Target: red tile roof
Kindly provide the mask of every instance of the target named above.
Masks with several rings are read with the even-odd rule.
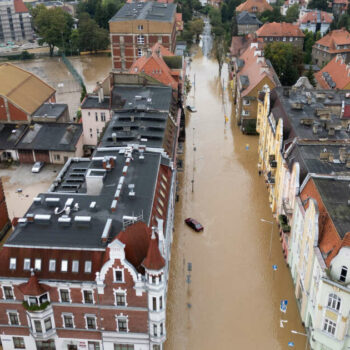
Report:
[[[244,11],[251,12],[263,12],[267,10],[268,10],[272,11],[273,9],[271,5],[265,0],[248,0],[236,7],[236,12],[240,12]]]
[[[147,255],[148,250],[151,238],[152,231],[144,222],[140,221],[127,227],[124,231],[120,232],[116,239],[125,244],[125,254],[126,258],[139,272],[143,273],[142,263]]]
[[[29,12],[23,1],[24,0],[14,0],[14,4],[15,12],[18,13],[25,13]]]
[[[158,240],[154,232],[152,234],[150,243],[148,249],[147,255],[142,264],[146,269],[153,270],[161,270],[165,265],[165,261],[163,257],[162,257],[160,253],[158,244]]]
[[[329,13],[324,11],[319,11],[315,10],[307,13],[300,19],[300,23],[305,23],[303,24],[310,23],[317,23],[318,19],[318,14],[320,14],[320,18],[322,23],[329,23],[329,24],[333,21],[333,17],[332,14]]]
[[[242,54],[250,45],[254,40],[253,35],[249,34],[245,36],[233,36],[232,39],[230,48],[230,52],[232,56],[238,56]]]
[[[341,55],[338,55],[332,59],[324,68],[315,74],[315,78],[322,89],[331,89],[332,87],[328,84],[326,79],[324,73],[328,74],[332,80],[336,85],[336,86],[332,88],[345,89],[350,83],[350,70],[344,59]]]
[[[338,242],[337,246],[336,246],[327,258],[328,266],[332,260],[339,252],[341,248],[346,247],[350,247],[350,232],[347,232],[342,241]]]
[[[339,49],[335,46],[340,45],[350,45],[350,33],[344,28],[341,29],[332,31],[323,37],[315,43],[315,46],[320,45],[328,48],[329,52],[333,53],[345,51],[343,49]],[[345,50],[349,52],[350,49]]]
[[[298,26],[290,23],[282,22],[280,23],[274,22],[270,23],[266,23],[260,28],[256,31],[256,35],[259,37],[271,37],[275,36],[280,37],[302,37],[306,36],[304,34]]]
[[[36,275],[33,273],[27,282],[19,285],[18,287],[23,294],[29,296],[39,296],[43,294],[51,289],[50,286],[44,284],[40,284],[38,280]]]
[[[162,56],[174,56],[171,52],[159,44],[155,44],[151,49],[152,53],[149,57],[143,56],[136,60],[130,68],[129,72],[133,74],[138,74],[141,72],[146,74],[150,76],[164,84],[171,87],[177,91],[178,85],[177,81],[174,78],[171,69],[167,65],[162,58]]]
[[[182,18],[182,13],[177,13],[175,14],[176,26],[176,30],[178,31],[182,31],[184,28],[184,24]]]

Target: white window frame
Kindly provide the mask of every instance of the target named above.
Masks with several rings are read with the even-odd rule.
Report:
[[[326,317],[325,316],[322,329],[323,331],[324,332],[330,336],[335,337],[337,328],[337,323],[331,320]],[[329,327],[330,327],[334,328],[334,332],[329,332]]]
[[[71,297],[71,293],[70,288],[66,287],[68,288],[61,287],[63,288],[59,288],[58,291],[59,297],[59,301],[64,304],[70,303],[72,302]],[[68,292],[69,300],[68,302],[64,301],[62,301],[61,294],[61,290],[67,290]]]
[[[334,293],[330,293],[328,296],[327,307],[332,310],[338,312],[340,311],[341,303],[341,299],[338,295]],[[339,302],[339,307],[338,305]]]
[[[72,263],[72,272],[75,273],[79,273],[79,260],[73,260]],[[76,272],[74,266],[77,265],[76,268],[77,266]]]
[[[129,333],[129,326],[128,319],[128,315],[124,315],[122,312],[120,315],[117,315],[115,316],[116,320],[116,328],[117,332],[123,333]],[[119,331],[119,320],[126,320],[126,332],[122,331],[122,332]]]
[[[36,258],[34,262],[34,270],[41,271],[42,263],[42,259],[38,258]]]
[[[93,289],[89,288],[83,288],[82,290],[81,288],[82,298],[82,303],[85,304],[89,304],[87,305],[91,304],[91,305],[95,304],[94,291]],[[92,303],[87,303],[85,302],[84,291],[87,291],[92,293]]]
[[[23,270],[28,271],[31,269],[31,259],[29,258],[24,258],[23,265]],[[28,265],[29,262],[29,267]]]
[[[55,272],[56,270],[56,259],[50,259],[49,262],[49,272]],[[54,269],[51,269],[51,264],[53,263],[54,265]]]
[[[116,307],[126,307],[128,306],[127,299],[127,291],[128,290],[119,288],[117,289],[113,289],[114,295],[114,303]],[[117,295],[115,294],[123,294],[125,299],[125,304],[123,305],[117,305]]]
[[[143,25],[138,25],[138,30],[143,30]]]
[[[12,270],[16,270],[17,260],[15,257],[11,257],[9,263],[9,269]]]
[[[141,34],[137,36],[137,44],[144,44],[145,42],[145,36]]]
[[[75,328],[75,324],[74,315],[73,313],[63,313],[61,314],[62,320],[62,322],[63,328],[68,329],[73,329]],[[65,316],[70,317],[72,317],[72,321],[73,327],[66,327],[65,322],[64,316],[65,318]]]
[[[87,330],[91,330],[93,329],[97,330],[98,329],[97,324],[97,319],[96,315],[92,314],[86,314],[84,315],[85,323],[85,327]],[[95,324],[95,328],[88,328],[88,326],[87,319],[90,318],[94,318]]]
[[[113,271],[113,277],[114,283],[125,283],[124,269],[122,268],[116,267],[118,268],[114,268]],[[116,278],[116,272],[119,271],[122,273],[122,279],[121,281],[117,281]]]
[[[13,336],[12,339],[14,349],[25,349],[26,347],[25,338],[22,336],[15,335],[17,336]],[[21,338],[24,344],[24,347],[16,347],[15,344],[14,338]]]
[[[92,271],[92,261],[90,260],[86,260],[84,264],[84,273],[91,273]],[[88,270],[87,267],[87,266],[89,266]]]
[[[68,272],[68,261],[67,259],[63,259],[62,261],[61,259],[61,267],[60,272]],[[66,263],[66,267],[64,270],[64,263]]]
[[[18,310],[6,310],[7,315],[8,319],[8,324],[14,326],[20,326],[21,324]],[[19,324],[12,324],[10,318],[10,314],[15,314],[17,315],[18,323]]]
[[[16,300],[16,299],[13,286],[9,285],[2,285],[1,288],[2,288],[3,298],[5,300]],[[5,295],[5,291],[4,288],[6,287],[11,288],[12,292],[13,299],[12,297],[12,299],[6,299]]]
[[[54,326],[53,318],[51,316],[47,316],[49,317],[44,318],[42,322],[44,326],[45,333],[52,331],[55,327]],[[51,328],[50,329],[46,329],[46,323],[44,322],[49,319],[51,324]]]

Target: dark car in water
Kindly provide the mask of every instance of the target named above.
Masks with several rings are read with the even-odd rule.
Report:
[[[186,224],[197,232],[203,231],[204,227],[197,221],[196,220],[191,218],[187,218],[186,220],[185,218],[185,222]]]

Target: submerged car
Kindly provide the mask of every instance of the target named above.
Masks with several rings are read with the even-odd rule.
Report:
[[[196,220],[191,218],[187,218],[186,220],[185,218],[185,222],[186,224],[197,232],[203,231],[204,227],[197,221]]]
[[[186,106],[187,110],[188,110],[193,113],[197,112],[196,108],[193,106],[188,106],[190,105]]]
[[[34,164],[32,168],[32,173],[39,173],[43,167],[44,166],[44,162],[38,162],[34,163]]]

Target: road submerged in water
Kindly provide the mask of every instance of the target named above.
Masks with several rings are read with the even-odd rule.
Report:
[[[227,89],[228,67],[224,65],[221,79],[219,79],[217,62],[201,52],[208,52],[205,42],[212,44],[210,40],[203,40],[201,47],[193,57],[187,73],[193,85],[187,103],[196,107],[197,113],[188,114],[186,122],[186,141],[184,147],[184,171],[179,173],[179,201],[176,206],[175,227],[167,305],[167,335],[166,350],[242,349],[246,350],[261,349],[268,350],[289,348],[288,342],[294,342],[294,349],[304,349],[306,338],[300,335],[291,334],[291,330],[303,331],[294,295],[292,280],[282,254],[277,225],[273,224],[272,246],[270,251],[271,224],[262,222],[261,219],[273,221],[264,180],[258,176],[257,166],[258,158],[257,151],[258,137],[242,135],[236,124]],[[205,226],[204,233],[196,233],[184,225],[185,217],[193,217]],[[280,311],[281,299],[288,299],[288,308],[285,314]],[[280,328],[280,320],[288,321],[283,323],[284,328]],[[273,270],[272,265],[277,265],[277,271]],[[225,114],[229,119],[225,123]]]

